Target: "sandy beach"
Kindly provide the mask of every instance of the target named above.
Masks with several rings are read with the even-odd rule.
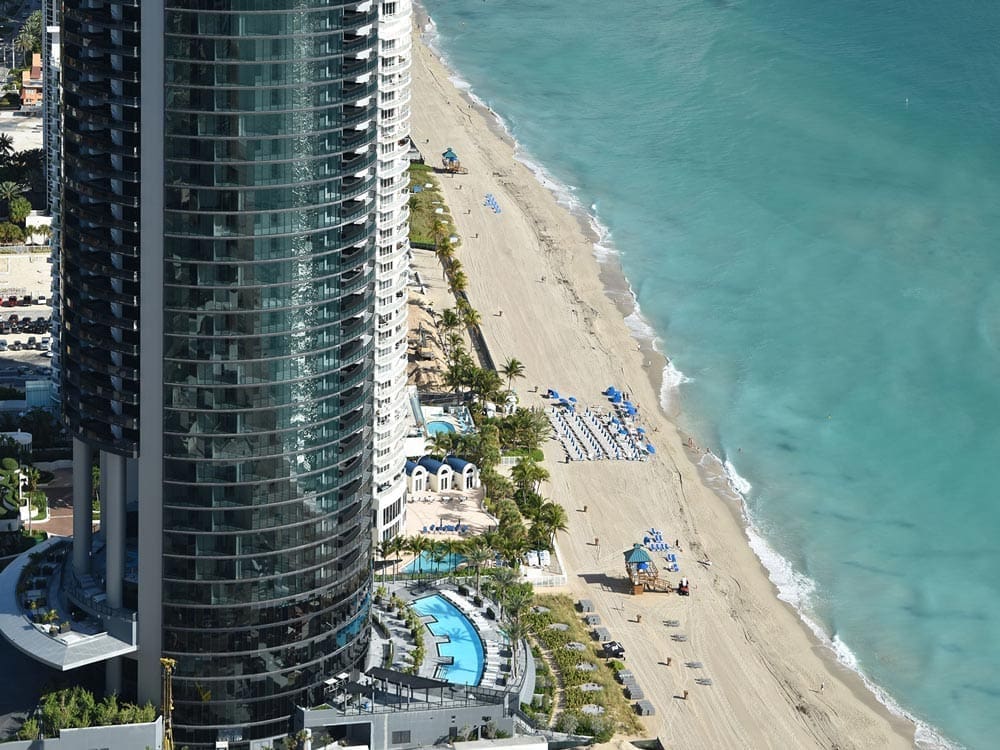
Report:
[[[840,667],[777,594],[749,546],[736,507],[706,486],[696,465],[700,452],[691,449],[657,404],[662,361],[636,344],[606,286],[613,273],[597,264],[586,228],[520,163],[488,113],[473,105],[448,81],[448,72],[414,34],[412,120],[414,142],[432,165],[447,146],[456,150],[469,174],[439,177],[463,243],[457,254],[469,278],[468,298],[481,313],[483,332],[496,362],[514,356],[525,363],[527,378],[517,386],[524,405],[545,406],[541,395],[549,386],[593,405],[605,403],[601,393],[611,383],[632,394],[658,453],[649,461],[564,462],[560,444],[550,440],[544,447],[551,479],[542,492],[566,507],[570,530],[559,539],[570,579],[567,594],[591,599],[613,636],[626,647],[628,664],[658,712],[645,720],[648,736],[658,736],[669,748],[912,748],[913,726],[882,708],[854,674]],[[681,572],[692,582],[692,597],[661,593],[633,596],[625,592],[623,553],[651,527],[662,529],[666,540],[679,540]],[[483,204],[487,192],[494,195],[502,210],[498,213]],[[667,619],[680,621],[678,628],[663,625]],[[688,638],[681,643],[670,637],[679,632]],[[695,680],[710,677],[711,686]]]

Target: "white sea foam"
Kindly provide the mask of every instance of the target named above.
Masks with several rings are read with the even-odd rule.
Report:
[[[726,476],[733,490],[741,496],[746,496],[752,489],[751,483],[737,472],[735,467],[730,460],[726,459],[723,465]]]
[[[961,750],[961,746],[947,740],[932,726],[918,719],[904,709],[883,689],[865,674],[855,654],[835,633],[831,637],[826,631],[810,614],[814,595],[817,587],[814,580],[795,569],[791,562],[772,548],[756,526],[745,500],[745,496],[751,487],[750,483],[737,472],[735,466],[727,459],[723,464],[725,475],[731,490],[737,493],[740,499],[746,525],[745,530],[750,546],[768,573],[768,577],[777,589],[779,599],[791,605],[819,642],[830,650],[840,664],[859,675],[867,689],[892,713],[913,722],[915,729],[915,744],[923,750]]]

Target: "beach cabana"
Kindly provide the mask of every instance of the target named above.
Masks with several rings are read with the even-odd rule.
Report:
[[[624,552],[625,566],[627,575],[634,595],[641,594],[647,588],[653,589],[658,588],[658,571],[652,557],[642,544],[636,543],[633,548]]]
[[[429,456],[423,456],[417,463],[427,471],[427,476],[430,488],[434,492],[438,492],[450,490],[452,486],[453,471],[450,466]]]
[[[405,470],[407,477],[407,489],[410,494],[427,492],[428,486],[428,472],[426,468],[411,460],[407,460],[405,464]]]
[[[479,471],[475,464],[457,457],[446,457],[445,462],[452,470],[454,475],[452,484],[454,489],[468,490],[480,487]]]

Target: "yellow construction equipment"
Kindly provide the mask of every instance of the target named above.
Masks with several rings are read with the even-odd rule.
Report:
[[[163,750],[174,750],[172,730],[172,712],[173,708],[172,691],[172,677],[176,664],[176,660],[164,657],[160,659],[162,674],[162,705],[161,710],[163,718],[163,729],[164,733]]]

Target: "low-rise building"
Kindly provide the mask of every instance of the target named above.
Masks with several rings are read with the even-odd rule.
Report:
[[[43,99],[43,81],[41,55],[37,53],[33,53],[30,67],[22,72],[22,79],[20,92],[22,108],[32,108],[41,106]]]

